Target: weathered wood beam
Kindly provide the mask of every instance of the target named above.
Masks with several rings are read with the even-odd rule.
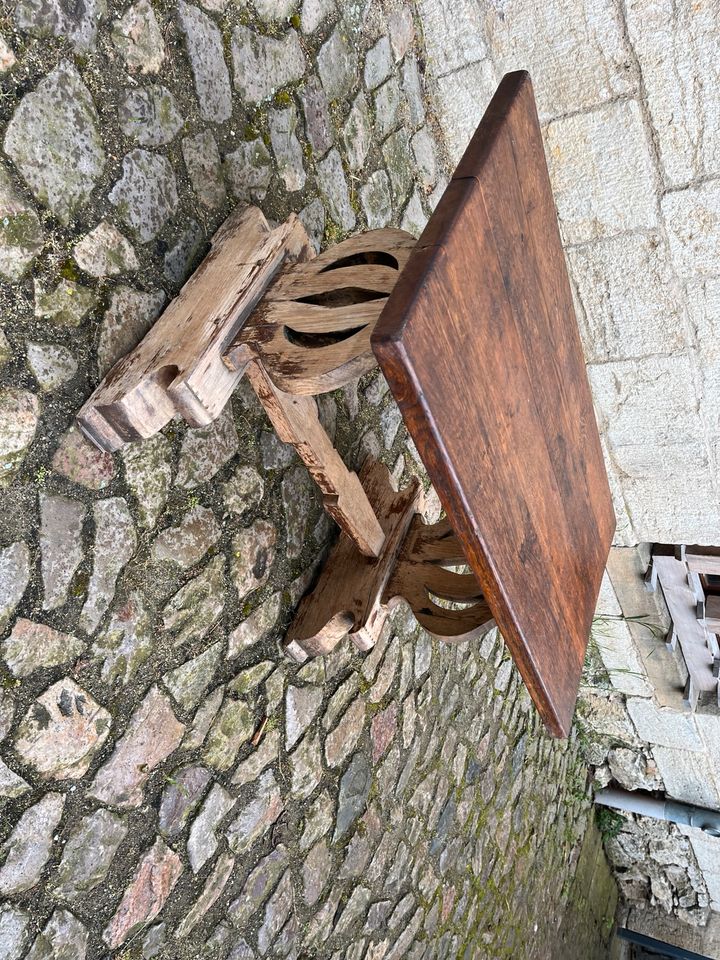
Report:
[[[275,386],[262,365],[254,360],[247,368],[247,375],[258,397],[281,440],[294,446],[322,493],[324,508],[364,555],[376,557],[381,553],[385,535],[357,475],[346,467],[319,421],[316,401],[311,397],[285,394]]]
[[[77,419],[81,429],[96,445],[108,451],[116,451],[126,443],[154,435],[176,415],[196,427],[211,423],[221,412],[244,373],[244,368],[229,369],[222,359],[223,352],[246,321],[282,265],[289,261],[311,257],[314,253],[301,222],[294,215],[277,228],[271,229],[261,211],[254,206],[236,210],[213,236],[211,251],[141,342],[112,369],[79,412]]]
[[[78,425],[89,438],[104,450],[115,451],[128,442],[151,437],[177,415],[193,426],[207,425],[219,415],[245,372],[282,440],[294,445],[321,490],[325,508],[363,555],[379,557],[386,536],[355,473],[347,468],[320,424],[313,395],[340,387],[376,366],[369,335],[416,241],[409,234],[393,229],[372,231],[347,239],[316,258],[301,222],[294,216],[272,230],[259,209],[251,207],[233,213],[213,238],[211,251],[140,344],[112,369],[78,414]]]

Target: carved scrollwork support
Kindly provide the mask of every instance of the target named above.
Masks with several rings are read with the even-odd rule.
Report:
[[[238,369],[252,357],[258,358],[276,386],[289,394],[314,395],[334,390],[377,366],[369,341],[375,324],[415,244],[415,238],[400,230],[382,228],[349,238],[308,261],[291,264],[280,273],[265,294],[263,300],[225,354],[225,361],[231,369]]]
[[[455,572],[446,567],[465,563],[460,545],[446,520],[427,526],[419,514],[422,504],[422,491],[417,481],[397,493],[393,490],[387,468],[372,460],[363,468],[361,480],[385,533],[385,540],[378,558],[361,557],[350,539],[342,536],[328,558],[313,591],[304,597],[286,637],[285,649],[290,656],[301,662],[308,657],[329,653],[345,635],[361,650],[370,649],[377,640],[388,614],[400,600],[407,600],[420,625],[444,641],[457,642],[493,626],[492,615],[474,576]]]
[[[481,629],[492,627],[492,614],[476,579],[472,573],[461,573],[449,568],[467,564],[462,549],[448,521],[444,519],[432,525],[425,524],[420,516],[415,516],[383,597],[386,604],[399,595],[408,602],[418,622],[429,632],[448,642],[458,642]]]

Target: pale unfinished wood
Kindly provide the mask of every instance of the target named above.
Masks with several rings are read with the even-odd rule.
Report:
[[[288,395],[275,386],[261,363],[256,361],[249,364],[246,372],[255,392],[263,405],[280,439],[293,445],[321,491],[325,509],[364,555],[377,557],[381,552],[385,535],[357,475],[346,467],[319,421],[316,401],[312,397]]]
[[[355,473],[348,470],[320,424],[311,395],[343,385],[376,365],[368,342],[372,328],[415,242],[411,235],[395,230],[373,231],[341,243],[315,259],[302,225],[294,215],[273,231],[257,207],[234,212],[214,237],[211,252],[141,343],[112,369],[78,414],[80,429],[100,447],[114,452],[127,442],[152,436],[174,416],[181,416],[192,426],[206,425],[219,415],[239,380],[246,373],[282,440],[293,444],[320,488],[326,510],[364,555],[378,557],[386,537]]]
[[[362,468],[360,477],[363,487],[384,531],[385,537],[380,557],[372,558],[361,555],[352,540],[344,534],[340,535],[321,571],[316,587],[302,599],[284,642],[285,653],[301,663],[308,657],[327,654],[347,635],[359,650],[371,649],[377,640],[388,613],[388,606],[381,602],[397,556],[408,528],[421,502],[422,488],[417,480],[399,493],[393,491],[388,470],[383,464],[368,458]]]
[[[442,640],[453,642],[477,635],[493,626],[492,615],[473,574],[458,573],[445,567],[466,563],[461,548],[447,521],[427,526],[419,515],[423,501],[422,491],[417,480],[398,493],[393,490],[387,467],[370,459],[361,472],[361,479],[386,534],[381,554],[375,561],[361,556],[347,537],[341,536],[328,557],[314,589],[303,598],[285,639],[285,652],[301,663],[309,656],[328,654],[346,635],[361,650],[370,649],[378,639],[388,614],[400,601],[407,601],[421,626]],[[462,609],[441,607],[436,600],[462,604]]]
[[[696,619],[696,599],[688,583],[686,564],[672,557],[653,553],[653,562],[657,569],[659,581],[688,673],[684,694],[685,701],[692,710],[717,710],[720,696],[720,689],[717,678],[713,676],[713,658],[708,643],[707,631],[704,624]]]
[[[360,234],[330,248],[310,261],[292,264],[280,273],[267,291],[262,302],[226,352],[225,361],[231,370],[244,369],[250,358],[257,357],[277,386],[289,394],[314,395],[336,389],[374,368],[377,364],[369,342],[376,322],[415,244],[415,238],[400,230],[382,229]]]
[[[314,254],[300,219],[293,215],[279,227],[271,229],[261,211],[256,206],[236,210],[213,237],[211,251],[139,345],[116,364],[77,415],[81,430],[101,448],[113,452],[128,442],[153,436],[175,416],[182,416],[192,427],[207,425],[220,414],[245,370],[227,368],[220,356],[246,320],[285,261],[309,258]]]

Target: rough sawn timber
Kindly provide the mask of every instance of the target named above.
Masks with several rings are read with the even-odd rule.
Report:
[[[292,443],[321,490],[326,510],[365,556],[379,556],[385,536],[356,474],[347,468],[320,424],[313,395],[340,387],[377,365],[369,343],[372,330],[416,241],[409,234],[393,229],[371,231],[351,238],[315,257],[300,221],[294,216],[272,231],[258,208],[250,207],[233,213],[212,239],[212,250],[140,344],[114,367],[78,413],[78,423],[86,435],[104,450],[115,451],[128,442],[152,436],[177,415],[193,426],[203,426],[218,417],[245,372],[283,442]]]
[[[261,363],[252,360],[246,371],[254,390],[281,440],[294,446],[321,492],[325,509],[351,539],[363,555],[376,557],[380,554],[384,540],[384,533],[356,473],[348,470],[320,422],[316,402],[313,397],[288,395],[275,386]]]

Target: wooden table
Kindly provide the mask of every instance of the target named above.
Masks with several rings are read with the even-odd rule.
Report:
[[[93,441],[109,451],[158,431],[175,415],[196,427],[217,418],[241,376],[246,374],[282,439],[294,444],[322,492],[325,507],[343,530],[311,592],[303,598],[285,641],[285,650],[296,659],[326,653],[347,634],[361,650],[371,648],[392,605],[404,598],[424,628],[449,641],[481,632],[496,620],[545,723],[555,736],[568,733],[596,599],[614,528],[614,518],[529,77],[523,72],[506,75],[420,241],[398,230],[368,231],[315,256],[296,217],[272,230],[256,207],[234,213],[215,236],[211,253],[138,347],[119,362],[78,413],[78,424]],[[313,395],[338,388],[374,367],[379,361],[447,514],[432,526],[421,522],[422,492],[417,481],[396,492],[382,463],[367,462],[359,478],[345,466],[319,423]],[[454,569],[467,562],[472,572]]]
[[[522,71],[505,77],[391,295],[372,336],[372,346],[451,523],[543,719],[554,733],[568,733],[592,619],[615,522],[529,76]]]

